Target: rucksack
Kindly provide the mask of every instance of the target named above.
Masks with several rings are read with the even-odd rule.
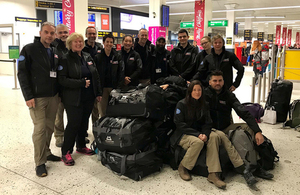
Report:
[[[277,151],[275,151],[275,150],[272,143],[268,138],[263,135],[265,141],[261,144],[258,147],[255,143],[255,150],[259,153],[260,159],[261,160],[258,160],[259,163],[264,170],[270,170],[274,169],[274,162],[278,162],[279,161],[279,157]]]
[[[300,129],[300,99],[296,100],[294,100],[290,105],[289,116],[289,120],[284,123],[283,126],[286,127],[284,126],[289,126],[296,129],[296,131],[299,127]]]
[[[242,105],[249,111],[251,115],[255,118],[256,122],[261,122],[260,120],[261,118],[264,114],[264,110],[262,106],[260,104],[256,103],[243,103]]]

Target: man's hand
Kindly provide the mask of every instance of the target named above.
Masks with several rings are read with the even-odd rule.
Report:
[[[125,85],[127,85],[132,81],[130,79],[132,78],[129,77],[125,77]]]
[[[29,99],[31,100],[26,101],[26,105],[30,108],[35,108],[35,102],[34,97],[33,99]]]
[[[90,80],[87,80],[87,78],[84,79],[86,79],[86,83],[85,88],[88,88],[90,85]]]
[[[208,141],[207,140],[207,136],[205,134],[201,134],[197,137],[204,142]]]
[[[159,86],[164,90],[166,90],[168,88],[169,84],[167,84]]]
[[[259,132],[255,134],[255,137],[256,143],[258,146],[264,142],[264,138],[261,132]]]
[[[231,92],[235,91],[236,87],[232,85],[229,89],[230,93]]]
[[[102,96],[97,96],[96,98],[98,102],[101,102],[102,98]]]

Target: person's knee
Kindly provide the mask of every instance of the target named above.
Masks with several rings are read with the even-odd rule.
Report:
[[[202,149],[204,145],[204,142],[198,138],[199,139],[194,139],[191,144],[191,147],[199,149]]]

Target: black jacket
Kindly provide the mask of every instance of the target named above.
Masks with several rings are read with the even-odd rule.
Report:
[[[103,45],[101,43],[95,42],[95,45],[93,49],[90,45],[87,44],[87,40],[85,40],[85,46],[82,51],[90,54],[93,58],[94,59],[95,59],[95,55],[99,53],[101,53],[99,52],[103,49]],[[94,51],[95,49],[95,53],[91,51]]]
[[[185,79],[188,80],[190,80],[194,74],[194,67],[195,69],[194,62],[195,58],[198,53],[198,49],[188,43],[188,45],[183,49],[180,45],[180,44],[171,51],[170,62],[170,66],[172,74],[172,75],[179,76],[179,75]]]
[[[50,77],[50,71],[57,71],[58,59],[58,55],[56,47],[51,47],[53,55],[53,68],[50,62],[47,51],[38,38],[32,43],[28,44],[24,46],[20,54],[18,65],[18,77],[20,85],[25,101],[35,98],[46,97],[51,97],[55,96],[58,92],[58,85],[57,78]]]
[[[139,84],[139,80],[142,70],[142,62],[140,56],[137,52],[132,49],[129,51],[127,59],[124,59],[123,52],[125,52],[123,46],[120,52],[120,53],[122,56],[122,58],[124,61],[125,68],[124,75],[129,77],[131,78],[131,82],[127,85],[133,86],[137,86]]]
[[[151,41],[147,40],[146,45],[145,43],[146,55],[147,56],[143,57],[142,52],[143,47],[139,45],[139,38],[137,38],[135,39],[134,50],[140,55],[142,62],[142,70],[140,79],[149,79],[150,77],[151,58],[151,57],[154,51],[155,46],[152,43],[151,45]]]
[[[213,123],[213,127],[219,130],[223,130],[228,127],[231,123],[231,117],[232,107],[240,118],[241,117],[254,132],[254,133],[261,132],[261,130],[257,124],[254,118],[250,113],[248,110],[246,110],[236,97],[234,93],[232,93],[228,90],[223,87],[223,88],[220,94],[217,94],[214,89],[213,90],[210,86],[205,89],[205,92],[206,100],[209,104],[210,108],[210,112]]]
[[[156,49],[155,50],[152,55],[151,64],[151,84],[156,83],[156,80],[163,77],[168,77],[171,73],[170,67],[169,66],[170,56],[171,52],[165,49],[161,52]],[[159,66],[165,66],[163,67],[159,67],[162,71],[161,73],[157,73],[156,70],[158,67]]]
[[[206,51],[204,50],[203,50],[199,53],[198,53],[195,59],[195,61],[194,66],[195,66],[194,70],[197,71],[198,70],[200,65],[206,56],[208,55]]]
[[[212,48],[212,53],[208,55],[204,58],[203,63],[200,64],[197,74],[193,77],[193,80],[200,80],[205,87],[207,87],[208,86],[209,76],[213,70],[219,70],[223,72],[223,76],[225,84],[225,86],[228,90],[232,85],[237,88],[240,84],[244,74],[244,68],[242,64],[235,54],[231,52],[225,50],[224,46],[221,55],[217,55],[214,50],[214,48]],[[237,71],[237,75],[234,82],[233,81],[233,72],[232,67],[236,69]]]
[[[175,111],[174,116],[174,122],[176,125],[176,129],[174,133],[171,138],[171,142],[173,143],[177,143],[178,144],[181,138],[184,134],[189,135],[191,135],[197,137],[201,134],[205,134],[207,136],[207,140],[209,139],[210,131],[211,133],[212,123],[209,112],[209,108],[206,106],[202,108],[200,116],[196,117],[198,116],[190,117],[188,114],[188,110],[185,99],[178,101]]]
[[[56,38],[52,44],[55,48],[56,47],[58,54],[59,58],[60,58],[69,51],[68,50],[66,47],[66,46],[62,40],[61,42],[61,39]]]
[[[111,71],[112,79],[112,86],[114,89],[118,88],[122,88],[122,87],[124,83],[124,63],[120,54],[120,53],[113,49],[112,50],[112,59],[110,64],[112,68],[112,73]],[[103,89],[104,85],[105,77],[105,71],[106,61],[105,59],[106,55],[104,49],[102,49],[95,57],[95,61],[96,65],[100,78],[101,89]]]
[[[75,106],[79,106],[81,99],[81,92],[82,88],[86,85],[86,80],[81,75],[81,63],[82,65],[81,59],[78,54],[70,50],[67,54],[64,55],[60,61],[60,65],[58,68],[58,79],[60,84],[63,87],[62,92],[62,100],[63,104]],[[95,96],[101,96],[102,92],[100,86],[100,79],[93,59],[88,53],[82,52],[82,56],[87,64],[92,76],[92,83],[93,89]]]

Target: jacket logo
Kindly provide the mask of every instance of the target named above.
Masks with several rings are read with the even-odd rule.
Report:
[[[118,64],[118,61],[112,61],[112,64]]]
[[[191,52],[188,52],[184,55],[191,55]]]
[[[21,61],[25,60],[25,56],[21,55],[19,57],[19,61]]]
[[[63,70],[63,66],[61,65],[59,65],[57,69],[57,70],[61,71],[59,70]]]
[[[129,60],[134,60],[134,57],[130,57],[132,58],[129,58]]]
[[[101,50],[97,50],[97,53],[101,53]]]
[[[90,61],[91,62],[87,62],[88,65],[92,65],[94,63]]]
[[[166,61],[166,58],[163,58],[164,61]]]
[[[58,55],[56,54],[53,55],[55,56],[53,57],[58,58]]]
[[[177,108],[176,110],[176,114],[180,114],[181,112],[181,110]]]
[[[229,61],[229,58],[225,59],[224,58],[223,62]]]
[[[219,103],[222,104],[226,105],[226,101],[221,101],[220,99]]]

